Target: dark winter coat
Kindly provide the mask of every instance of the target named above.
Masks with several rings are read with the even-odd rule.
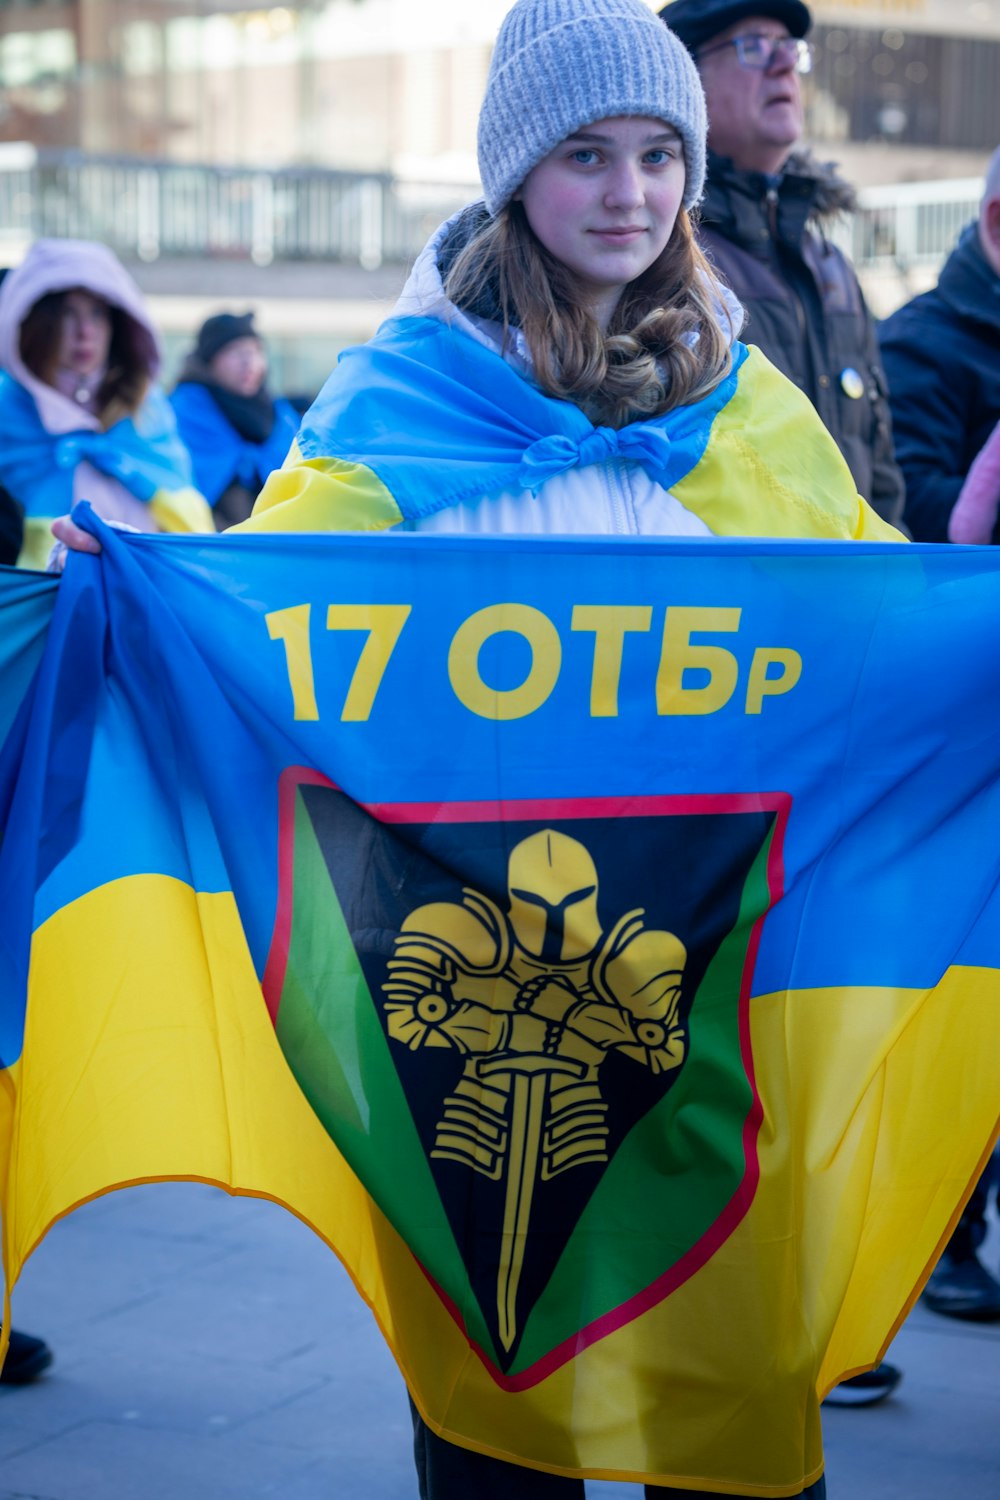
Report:
[[[913,299],[883,323],[880,330],[883,357],[889,377],[897,453],[907,484],[906,520],[916,540],[946,542],[948,519],[970,466],[1000,418],[1000,278],[984,258],[975,223],[967,228],[942,270],[937,288]],[[1000,523],[991,540],[1000,543]]]
[[[713,263],[748,311],[743,340],[755,345],[810,398],[847,461],[859,491],[885,520],[897,525],[903,510],[903,479],[894,458],[886,385],[873,324],[855,275],[842,253],[825,237],[823,226],[855,205],[852,190],[828,168],[801,154],[792,157],[777,184],[763,174],[737,170],[731,161],[710,153],[708,179],[698,238]]]

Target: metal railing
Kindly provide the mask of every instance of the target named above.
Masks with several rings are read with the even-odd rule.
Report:
[[[861,190],[858,210],[836,236],[860,272],[907,272],[924,268],[933,270],[944,261],[965,225],[977,216],[984,186],[981,177],[921,183],[909,183]]]
[[[403,184],[387,176],[311,168],[263,170],[89,156],[38,149],[23,143],[0,143],[0,245],[53,236],[101,240],[124,258],[150,262],[167,257],[232,258],[267,265],[275,261],[323,260],[354,263],[367,269],[412,259],[441,220],[477,195],[475,185]]]
[[[24,244],[41,235],[103,240],[125,259],[151,262],[164,257],[232,258],[266,266],[276,261],[334,261],[369,267],[411,261],[438,223],[478,193],[475,184],[410,184],[382,175],[309,168],[262,170],[91,156],[37,149],[25,143],[0,144],[0,244]],[[862,272],[938,265],[943,261],[962,228],[977,212],[983,185],[978,178],[866,189],[860,195],[859,212],[839,229],[837,238]]]

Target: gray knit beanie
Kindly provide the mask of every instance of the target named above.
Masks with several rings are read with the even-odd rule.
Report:
[[[502,23],[494,49],[478,129],[478,159],[487,207],[493,215],[508,203],[534,166],[575,130],[600,119],[630,115],[661,119],[672,125],[682,138],[686,169],[684,206],[690,208],[700,200],[704,187],[707,122],[704,96],[697,70],[687,49],[641,0],[518,0]]]

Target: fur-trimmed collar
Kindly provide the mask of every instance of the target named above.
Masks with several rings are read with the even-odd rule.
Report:
[[[835,219],[857,209],[857,196],[854,188],[841,177],[835,162],[821,162],[807,149],[790,154],[776,188],[781,199],[799,199],[805,212],[805,220],[827,230]],[[766,174],[738,169],[730,159],[710,152],[706,193],[701,212],[702,223],[725,223],[731,213],[731,200],[735,195],[763,206],[774,183]]]
[[[784,170],[785,175],[812,179],[815,185],[813,204],[814,214],[818,220],[828,220],[856,210],[858,201],[856,189],[840,175],[838,164],[834,162],[822,162],[808,149],[791,153]]]

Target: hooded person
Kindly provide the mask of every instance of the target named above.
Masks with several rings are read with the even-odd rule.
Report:
[[[170,398],[181,437],[190,452],[196,483],[212,507],[218,530],[246,519],[267,476],[282,464],[298,429],[299,415],[288,401],[272,396],[267,387],[267,358],[264,345],[254,326],[253,312],[238,314],[226,311],[208,318],[201,327]]]
[[[45,239],[34,242],[23,262],[3,279],[0,297],[0,482],[24,510],[24,539],[18,560],[21,566],[44,567],[51,544],[50,522],[81,499],[88,500],[102,517],[145,531],[211,531],[211,513],[194,486],[189,457],[178,436],[172,409],[156,383],[161,361],[159,342],[137,286],[111,251],[101,244],[86,241]]]

